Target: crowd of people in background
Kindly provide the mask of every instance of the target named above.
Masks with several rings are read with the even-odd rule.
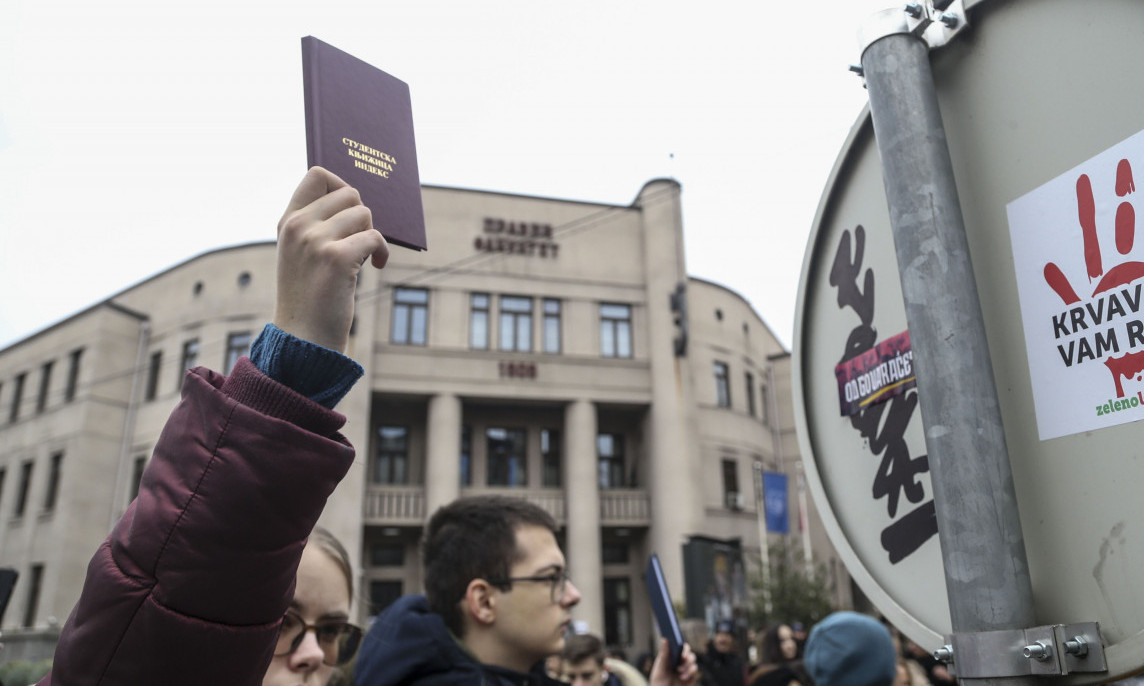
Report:
[[[955,686],[956,678],[948,667],[885,621],[853,612],[837,612],[809,629],[799,622],[773,624],[760,631],[739,628],[730,620],[719,621],[709,632],[703,620],[684,620],[685,640],[695,648],[700,675],[698,683],[707,686]],[[653,653],[643,653],[629,662],[622,651],[606,648],[599,635],[581,634],[567,638],[563,652],[548,659],[547,672],[552,678],[577,686],[647,686]]]

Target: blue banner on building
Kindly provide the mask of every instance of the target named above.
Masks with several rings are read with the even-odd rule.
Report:
[[[767,532],[789,534],[788,481],[786,474],[765,472],[763,476],[764,484],[764,499],[766,526]]]

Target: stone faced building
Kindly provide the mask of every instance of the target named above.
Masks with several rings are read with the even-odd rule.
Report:
[[[349,417],[344,433],[358,448],[357,462],[330,502],[322,522],[358,553],[362,621],[400,594],[420,591],[419,535],[430,513],[458,496],[492,491],[529,498],[557,517],[571,576],[585,598],[574,614],[611,643],[642,651],[654,636],[642,575],[647,556],[655,550],[664,564],[674,598],[684,600],[684,545],[695,539],[731,545],[749,569],[757,566],[762,519],[756,482],[762,471],[788,474],[792,545],[811,550],[835,572],[836,604],[850,605],[850,584],[798,487],[800,466],[791,405],[790,356],[746,301],[730,289],[686,275],[679,185],[658,179],[645,185],[631,205],[621,206],[428,186],[422,192],[431,249],[421,254],[395,247],[385,271],[364,270],[349,351],[367,373],[337,408]],[[272,242],[224,248],[188,260],[0,351],[0,565],[18,569],[20,580],[2,624],[8,643],[23,635],[47,635],[67,617],[80,591],[87,560],[136,492],[140,475],[168,414],[177,402],[184,369],[200,364],[227,372],[274,313],[275,254]]]

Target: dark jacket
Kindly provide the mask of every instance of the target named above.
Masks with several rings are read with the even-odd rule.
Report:
[[[63,686],[150,684],[200,686],[204,684],[259,685],[271,659],[282,618],[292,598],[296,572],[304,544],[329,496],[352,463],[354,451],[338,432],[345,418],[267,378],[243,357],[229,379],[200,368],[187,375],[181,401],[168,420],[142,479],[139,494],[90,562],[82,595],[60,634],[52,671],[39,683]]]
[[[775,665],[765,671],[761,669],[752,674],[750,679],[749,686],[788,686],[793,681],[798,681],[803,686],[812,686],[809,682],[802,677],[788,664]]]
[[[704,686],[744,686],[746,679],[745,663],[737,653],[722,653],[716,650],[710,643],[705,653],[697,658],[698,664]]]
[[[423,595],[408,595],[397,600],[378,617],[363,640],[356,663],[354,678],[355,686],[370,686],[425,685],[544,686],[560,684],[537,671],[527,674],[479,663],[462,646],[447,628],[442,617],[431,611]]]

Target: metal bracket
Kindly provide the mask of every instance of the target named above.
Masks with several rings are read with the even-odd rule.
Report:
[[[861,55],[874,42],[889,35],[912,34],[924,40],[931,50],[946,45],[969,25],[963,0],[907,0],[907,4],[899,8],[883,10],[872,15],[859,29],[859,46]],[[851,65],[850,70],[863,77],[861,65]]]
[[[930,22],[923,30],[922,37],[931,49],[943,47],[968,26],[968,18],[964,5],[964,0],[954,0],[950,2],[927,2]],[[936,8],[945,6],[941,9]]]
[[[964,0],[908,0],[903,9],[906,16],[906,24],[909,32],[921,37],[931,49],[942,47],[950,42],[954,37],[968,26],[968,20],[964,5]]]
[[[1087,622],[1067,625],[1049,625],[1023,629],[954,634],[946,637],[946,645],[934,652],[934,657],[940,661],[955,664],[958,679],[971,679],[1025,676],[1052,676],[1076,673],[1107,673],[1107,664],[1097,622]]]

